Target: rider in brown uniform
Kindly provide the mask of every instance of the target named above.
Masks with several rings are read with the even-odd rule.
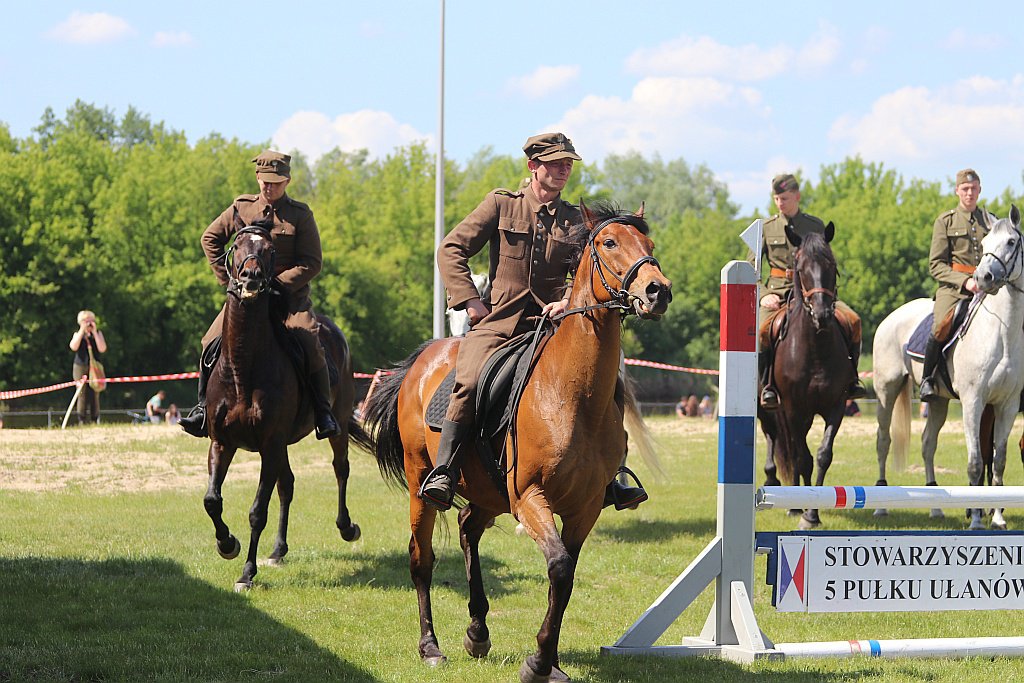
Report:
[[[224,261],[225,250],[235,233],[235,213],[246,226],[260,223],[269,227],[275,250],[275,284],[289,296],[289,307],[285,325],[302,345],[307,361],[314,408],[317,439],[322,439],[339,434],[340,430],[331,412],[330,387],[324,351],[318,339],[319,326],[310,298],[310,281],[321,271],[322,257],[319,233],[312,211],[308,206],[287,196],[285,189],[290,181],[290,156],[268,149],[253,159],[260,188],[260,194],[241,195],[207,228],[202,237],[203,250],[220,284],[225,287],[229,280]],[[200,362],[199,405],[179,423],[188,434],[205,437],[205,393],[211,367]],[[223,308],[202,340],[204,359],[210,344],[221,335],[224,312]]]
[[[981,188],[979,175],[972,169],[964,169],[957,173],[955,191],[959,199],[957,208],[942,213],[934,222],[929,259],[929,272],[938,282],[935,298],[933,326],[926,348],[920,397],[923,402],[930,402],[938,398],[934,375],[949,328],[946,319],[953,311],[959,301],[972,297],[980,290],[972,276],[982,256],[981,241],[996,218],[977,205]]]
[[[530,181],[514,191],[499,188],[488,194],[478,207],[448,234],[437,251],[438,266],[448,293],[448,307],[469,312],[471,328],[459,345],[454,388],[441,431],[435,469],[429,473],[419,491],[420,498],[443,511],[450,508],[461,469],[460,445],[471,432],[474,419],[474,403],[478,374],[491,353],[516,336],[534,329],[541,314],[558,315],[568,307],[568,293],[565,286],[574,246],[569,241],[569,227],[581,221],[579,209],[559,196],[570,176],[574,160],[580,160],[570,140],[561,132],[531,136],[523,147],[531,176]],[[472,281],[468,260],[489,243],[491,299],[483,302]],[[648,498],[642,488],[627,487],[615,482],[617,501],[629,501],[632,506]]]
[[[772,180],[773,199],[779,213],[764,221],[762,251],[769,264],[769,276],[760,295],[761,347],[759,362],[763,386],[760,398],[761,407],[770,411],[779,407],[779,397],[773,385],[771,369],[774,358],[774,340],[769,333],[773,321],[785,308],[784,304],[793,287],[792,275],[796,248],[789,242],[784,229],[789,225],[802,237],[812,232],[824,233],[825,225],[820,219],[802,212],[799,206],[801,197],[797,179],[791,174],[780,174]],[[844,327],[850,359],[854,368],[855,378],[846,395],[851,399],[863,398],[867,393],[856,374],[861,350],[861,326],[859,316],[843,302],[836,300],[836,317]]]

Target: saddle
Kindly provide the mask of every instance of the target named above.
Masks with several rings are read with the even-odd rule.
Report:
[[[476,393],[476,417],[473,437],[485,468],[494,480],[499,490],[505,491],[504,474],[507,470],[507,455],[504,446],[499,454],[492,447],[492,440],[512,430],[518,404],[536,361],[555,329],[545,317],[540,322],[535,330],[516,337],[493,353],[485,364],[479,378]],[[454,367],[434,392],[427,407],[425,422],[431,428],[439,430],[450,402],[456,371]]]
[[[787,316],[785,314],[788,308],[792,290],[786,297],[782,306],[767,315],[760,323],[759,335],[760,349],[773,349],[776,343],[785,336]],[[838,323],[842,334],[848,343],[859,344],[862,336],[861,319],[854,313],[852,317],[847,313],[853,310],[837,307],[835,311],[835,318]]]
[[[966,331],[973,313],[975,298],[962,300],[948,312],[939,327],[936,339],[943,344],[942,351],[937,367],[938,375],[945,387],[954,398],[958,398],[952,388],[952,383],[947,362],[948,358],[956,344]],[[929,313],[917,326],[903,348],[905,364],[909,373],[913,361],[923,363],[928,339],[930,338],[934,317],[933,313]]]

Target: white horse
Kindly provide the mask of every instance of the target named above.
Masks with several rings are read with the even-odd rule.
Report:
[[[464,310],[447,309],[446,313],[448,318],[449,328],[452,336],[463,336],[470,330],[469,314]],[[481,297],[486,296],[489,292],[490,286],[489,275],[485,273],[471,275],[474,284]]]
[[[948,360],[952,388],[960,398],[968,457],[968,478],[971,485],[984,484],[985,460],[991,457],[991,484],[1002,485],[1006,459],[1007,442],[1018,408],[1024,380],[1024,238],[1019,230],[1020,211],[1013,205],[1008,218],[996,221],[982,242],[983,256],[973,277],[984,293],[965,331],[954,347]],[[879,485],[886,485],[885,465],[889,449],[893,445],[894,465],[898,470],[905,466],[910,430],[910,399],[914,385],[921,382],[921,362],[907,363],[904,348],[915,328],[932,310],[932,300],[918,299],[903,305],[884,319],[877,329],[873,345],[874,383],[879,402],[876,447],[879,469]],[[922,441],[922,451],[927,485],[935,485],[934,458],[939,430],[946,420],[950,395],[943,386],[942,398],[930,403]],[[987,408],[991,408],[993,453],[982,453],[982,417]],[[980,509],[972,509],[970,529],[984,529]],[[993,512],[992,527],[1002,529],[1006,526],[1001,509]],[[942,510],[932,510],[932,517],[942,517]],[[886,515],[886,510],[876,510],[875,515]]]

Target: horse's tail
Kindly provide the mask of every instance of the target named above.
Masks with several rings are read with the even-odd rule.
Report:
[[[892,471],[901,472],[906,470],[910,442],[911,420],[911,396],[913,388],[913,379],[908,377],[903,386],[894,398],[890,427],[890,434],[892,441]]]
[[[662,480],[667,480],[668,477],[657,456],[651,434],[643,419],[635,393],[635,381],[627,374],[623,374],[625,403],[624,418],[624,426],[630,438],[630,444],[632,452],[638,452],[646,465]]]
[[[382,477],[387,481],[405,489],[407,485],[405,473],[405,454],[399,429],[398,397],[404,378],[415,361],[433,340],[429,340],[419,347],[407,358],[391,369],[387,374],[383,374],[363,409],[363,428],[368,435],[372,452],[376,458]]]

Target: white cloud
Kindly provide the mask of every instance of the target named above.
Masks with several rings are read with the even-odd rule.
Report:
[[[835,61],[841,45],[836,28],[822,21],[817,32],[811,36],[804,45],[797,50],[784,43],[769,47],[750,44],[735,46],[723,44],[708,36],[697,37],[683,36],[654,47],[639,49],[627,58],[627,70],[640,75],[710,76],[739,81],[759,81],[775,77],[794,70],[803,71],[816,70],[827,66]]]
[[[770,110],[763,102],[759,91],[707,78],[648,78],[640,81],[634,88],[629,99],[591,95],[569,110],[553,128],[562,130],[574,140],[585,159],[595,160],[609,153],[623,153],[634,150],[646,154],[658,153],[665,158],[685,157],[689,163],[699,163],[711,156],[719,157],[725,150],[738,151],[749,145],[761,144],[771,134],[767,123]]]
[[[53,28],[48,34],[53,39],[59,42],[78,44],[93,44],[109,42],[134,35],[136,31],[122,18],[104,13],[84,13],[75,11],[66,20]]]
[[[581,68],[577,65],[562,65],[560,66],[541,66],[531,73],[523,76],[509,78],[506,82],[506,89],[514,94],[521,95],[532,100],[540,99],[561,89],[578,80]]]
[[[409,125],[400,123],[387,111],[361,110],[355,112],[339,115],[332,120],[325,114],[313,111],[299,111],[280,124],[272,137],[274,148],[291,151],[297,148],[313,162],[325,153],[337,148],[350,152],[367,148],[372,158],[385,156],[397,147],[424,140],[430,145],[434,144],[432,136],[420,132]]]
[[[1024,76],[1018,75],[1008,82],[979,77],[962,80],[935,90],[923,87],[906,87],[884,95],[875,101],[870,111],[861,116],[847,115],[837,120],[829,132],[829,140],[842,148],[842,154],[859,154],[868,159],[881,161],[905,169],[923,163],[938,163],[944,169],[952,160],[996,156],[1016,162],[1024,155]]]
[[[952,51],[994,50],[1003,48],[1005,44],[1003,37],[995,34],[979,34],[969,33],[961,28],[955,28],[948,34],[943,42],[943,47]]]
[[[152,44],[157,47],[166,47],[185,46],[192,45],[194,41],[190,33],[186,31],[173,32],[171,31],[160,31],[154,34]]]

